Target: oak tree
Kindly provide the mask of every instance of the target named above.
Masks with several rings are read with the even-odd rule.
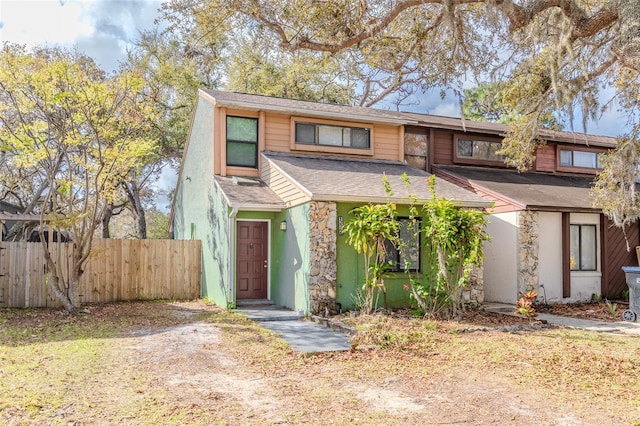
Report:
[[[165,5],[165,15],[189,10],[192,21],[198,23],[203,35],[241,33],[248,25],[260,28],[276,39],[280,48],[288,52],[314,52],[332,58],[348,58],[359,79],[359,105],[371,105],[392,95],[403,99],[414,91],[437,87],[461,89],[466,80],[502,82],[506,90],[502,100],[516,116],[503,143],[503,151],[509,164],[523,171],[532,165],[537,147],[546,142],[538,134],[548,111],[552,109],[557,119],[572,128],[580,126],[585,130],[588,120],[597,119],[611,103],[601,101],[603,93],[613,93],[612,99],[628,112],[632,131],[622,136],[619,148],[612,153],[604,172],[599,175],[594,192],[611,202],[603,204],[605,211],[620,225],[636,219],[638,211],[633,180],[637,174],[639,121],[637,117],[640,64],[640,3],[636,0],[237,0],[212,0],[197,2],[189,0],[174,0]]]

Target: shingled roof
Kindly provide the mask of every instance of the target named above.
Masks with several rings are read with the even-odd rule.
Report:
[[[410,193],[417,196],[421,203],[431,198],[427,182],[430,174],[400,162],[298,154],[290,154],[271,152],[264,152],[263,156],[292,181],[311,195],[311,200],[343,202],[386,202],[388,198],[383,185],[383,174],[387,176],[395,195],[389,201],[400,203],[407,203]],[[436,179],[436,195],[440,198],[446,198],[464,207],[489,207],[490,203],[481,197],[444,180]],[[407,175],[411,183],[407,191],[401,177],[403,173]]]
[[[386,110],[364,107],[334,104],[307,101],[246,94],[231,92],[201,89],[201,92],[211,97],[217,106],[221,106],[251,110],[261,110],[303,116],[322,118],[329,118],[361,122],[397,125],[416,123],[412,118],[397,114]]]
[[[365,107],[324,103],[222,91],[201,89],[201,92],[213,99],[216,105],[251,110],[261,110],[313,117],[395,125],[415,125],[468,133],[486,133],[498,136],[503,136],[510,130],[507,124],[474,121],[458,118],[433,115],[411,112],[401,112]],[[617,139],[613,137],[566,131],[558,131],[547,129],[540,129],[539,134],[543,139],[580,145],[590,145],[610,148],[614,148],[617,144]]]
[[[599,206],[595,206],[589,192],[594,178],[587,176],[564,175],[535,173],[520,173],[514,170],[453,166],[436,166],[435,169],[452,174],[467,181],[475,186],[484,188],[495,194],[499,194],[504,199],[519,205],[522,209],[543,210],[557,210],[592,211],[599,210]]]
[[[281,199],[269,188],[264,183],[257,179],[232,177],[224,177],[215,175],[214,178],[216,183],[220,188],[226,198],[228,205],[233,208],[237,208],[241,210],[263,210],[280,211],[286,206]]]

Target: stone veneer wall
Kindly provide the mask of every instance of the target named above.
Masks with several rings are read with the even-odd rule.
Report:
[[[523,292],[538,289],[539,279],[538,269],[539,257],[538,224],[538,212],[526,211],[519,212],[518,219],[518,291]]]
[[[483,274],[483,267],[481,266],[474,265],[470,274],[469,279],[469,283],[463,290],[462,296],[464,302],[473,305],[481,305],[484,301]]]
[[[311,202],[309,210],[310,242],[310,275],[309,279],[310,299],[310,310],[312,314],[326,315],[327,310],[331,313],[336,313],[336,295],[337,269],[336,246],[337,239],[336,224],[337,212],[335,203],[329,202]]]

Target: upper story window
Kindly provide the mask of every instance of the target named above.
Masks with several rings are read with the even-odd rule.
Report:
[[[404,133],[404,158],[407,163],[413,167],[428,171],[429,155],[429,143],[428,130],[424,128],[418,128],[406,126]]]
[[[602,169],[601,158],[601,152],[581,150],[559,149],[559,165],[562,167],[574,167],[592,169]]]
[[[455,150],[455,159],[457,162],[478,163],[485,163],[504,164],[504,156],[497,153],[502,147],[501,142],[497,141],[484,140],[458,136],[456,137]]]
[[[228,166],[235,166],[257,168],[258,164],[258,119],[254,118],[231,116],[226,116],[226,161]]]
[[[358,127],[352,127],[314,123],[302,122],[295,122],[295,141],[297,144],[312,145],[317,145],[363,149],[369,149],[371,144],[370,131],[368,128]]]

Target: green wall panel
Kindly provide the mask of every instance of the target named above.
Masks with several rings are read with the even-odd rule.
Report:
[[[214,185],[213,174],[213,159],[214,109],[213,105],[198,97],[191,131],[180,180],[175,197],[173,223],[173,235],[175,239],[196,239],[202,241],[202,296],[214,301],[218,305],[227,307],[228,302],[227,288],[229,273],[229,226],[228,207],[222,195]]]
[[[362,254],[358,254],[351,246],[346,243],[346,234],[341,235],[338,229],[337,246],[337,302],[341,304],[342,310],[352,310],[355,306],[353,296],[364,283],[364,264]],[[392,308],[407,307],[413,305],[408,292],[404,290],[403,286],[408,283],[408,276],[404,273],[390,273],[385,275],[385,285],[387,289],[387,305]],[[342,218],[344,225],[353,217],[350,211],[360,205],[342,203],[337,205],[337,216]],[[403,217],[408,217],[408,206],[398,206],[397,215]],[[421,269],[424,268],[425,257],[421,255]],[[382,294],[379,300],[378,307],[383,305]]]
[[[272,277],[272,299],[276,304],[296,310],[301,310],[307,314],[309,310],[309,274],[310,270],[309,257],[309,227],[308,223],[309,205],[306,204],[294,207],[280,213],[274,217],[273,229],[274,236],[272,246],[273,251],[272,262],[273,266]],[[287,221],[287,231],[280,230],[280,221]]]

